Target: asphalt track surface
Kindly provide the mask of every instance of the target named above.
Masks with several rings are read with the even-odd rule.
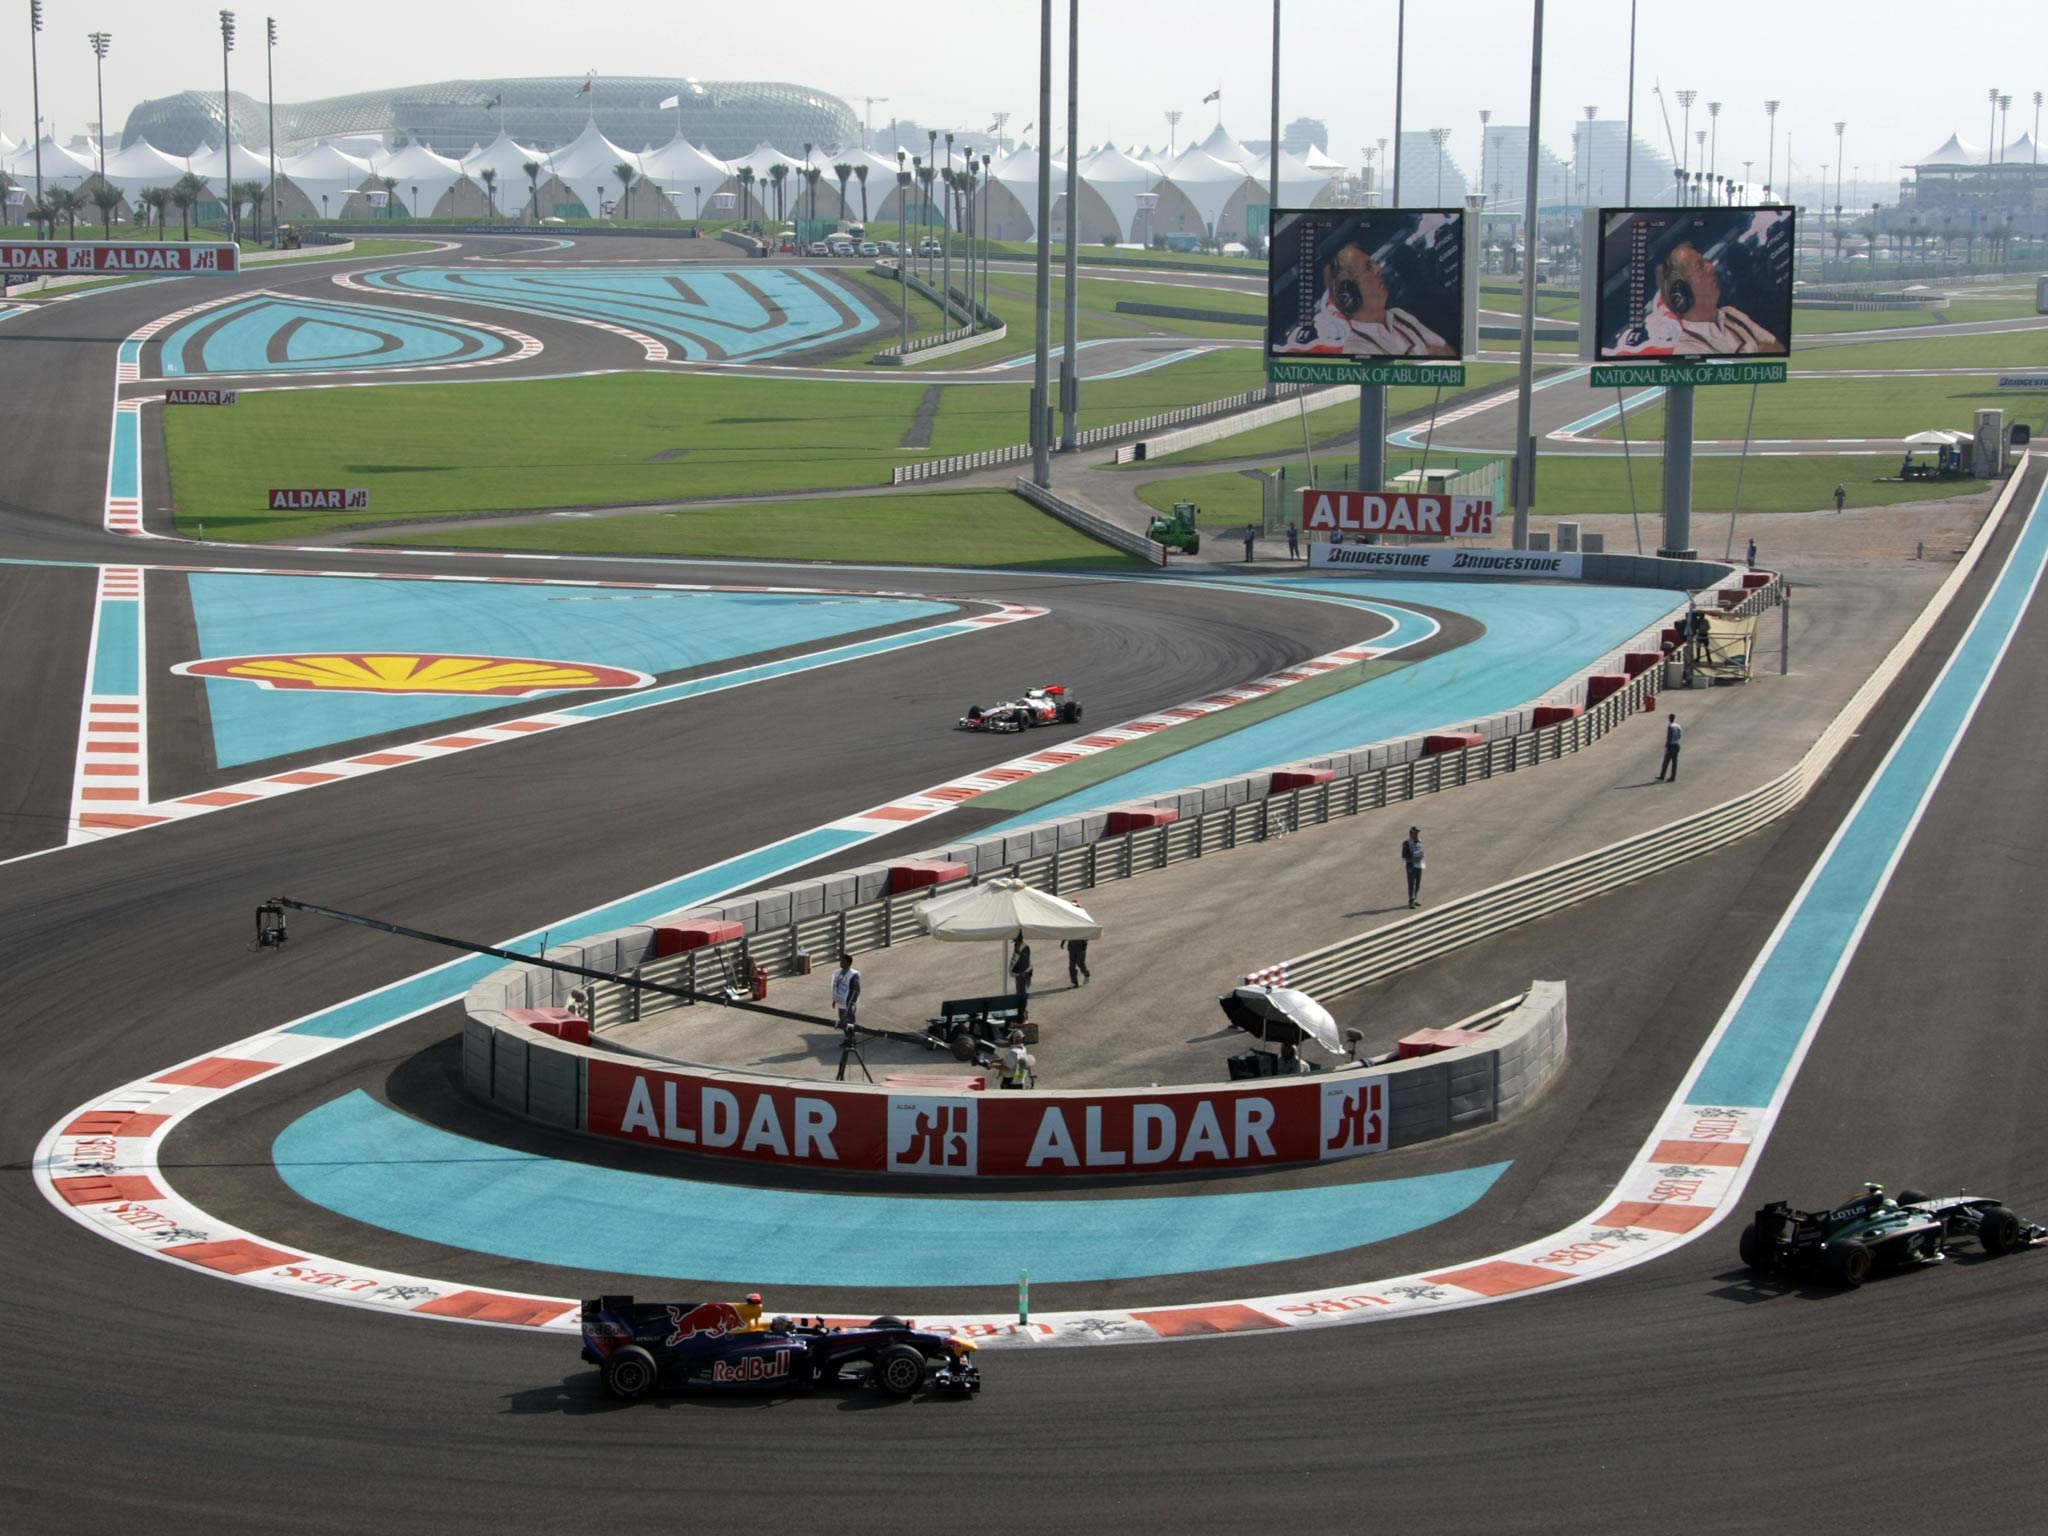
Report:
[[[680,1400],[615,1410],[562,1341],[301,1304],[118,1252],[51,1210],[26,1170],[45,1127],[106,1084],[417,969],[414,953],[351,929],[276,967],[241,948],[252,899],[277,888],[477,934],[508,933],[821,819],[807,798],[867,804],[935,778],[930,718],[989,664],[952,645],[920,658],[943,673],[795,678],[734,701],[621,718],[601,754],[565,736],[134,835],[12,866],[0,891],[0,960],[11,1024],[0,1050],[0,1271],[7,1288],[0,1500],[13,1530],[552,1529],[632,1522],[678,1529],[870,1529],[947,1521],[973,1529],[1584,1531],[1811,1528],[1817,1511],[1841,1510],[1852,1528],[1899,1519],[1909,1498],[1983,1531],[2038,1529],[2043,1256],[1954,1264],[1840,1295],[1754,1285],[1733,1264],[1733,1227],[1614,1279],[1530,1300],[1378,1327],[992,1358],[979,1400],[896,1404],[871,1395]],[[1751,1185],[1753,1197],[1825,1203],[1862,1181],[1992,1189],[2032,1215],[2048,1204],[2039,928],[2048,836],[2036,769],[2048,744],[2048,615],[2038,592],[1852,963]],[[1495,1202],[1432,1237],[1463,1257],[1579,1214],[1608,1187],[1602,1161],[1663,1098],[1995,573],[2008,533],[1820,791],[1795,814],[1719,856],[1388,984],[1404,1006],[1461,1009],[1553,965],[1634,1031],[1572,1093],[1548,1151],[1524,1159]],[[1055,609],[1003,635],[1002,667],[1111,668],[1090,709],[1155,707],[1326,648],[1357,616],[1308,604],[1216,606],[1182,588],[994,577],[947,581]],[[130,560],[162,552],[98,533],[111,339],[165,306],[157,293],[68,305],[71,337],[0,347],[0,380],[24,407],[0,417],[0,555],[36,559]],[[0,701],[38,732],[8,752],[0,804],[16,811],[69,764],[80,657],[60,621],[83,577],[10,567],[0,629],[17,659]],[[404,556],[322,555],[323,567],[405,570]],[[1371,1252],[1364,1262],[1387,1274],[1411,1254]]]

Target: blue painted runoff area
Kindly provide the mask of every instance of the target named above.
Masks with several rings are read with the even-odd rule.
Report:
[[[495,357],[509,349],[507,337],[449,319],[385,307],[262,296],[205,311],[176,328],[162,341],[161,368],[164,377],[360,368],[380,369],[425,366]]]
[[[447,653],[570,661],[627,667],[658,675],[764,651],[812,644],[861,630],[956,612],[948,603],[852,595],[628,591],[537,585],[195,573],[188,580],[202,658],[274,654]],[[224,768],[505,707],[505,698],[360,694],[320,690],[276,690],[233,678],[205,681],[217,763]],[[813,663],[800,657],[779,667],[794,671]]]
[[[1468,615],[1485,628],[1476,641],[1114,777],[991,828],[989,836],[1276,765],[1465,723],[1518,708],[1558,687],[1671,610],[1674,594],[1658,589],[1412,580],[1337,580],[1277,583],[1290,591],[1324,591],[1395,605],[1412,602]],[[1387,651],[1404,639],[1399,633],[1373,643]]]
[[[284,1129],[271,1150],[279,1175],[304,1199],[358,1221],[423,1240],[535,1263],[654,1276],[737,1280],[760,1285],[953,1286],[1013,1284],[1021,1269],[1042,1283],[1123,1279],[1298,1259],[1383,1241],[1453,1217],[1487,1194],[1508,1163],[1402,1179],[1254,1193],[1116,1198],[981,1198],[842,1195],[738,1186],[562,1162],[461,1137],[404,1116],[358,1089],[311,1111]]]
[[[114,414],[108,493],[110,498],[140,498],[139,412],[117,410]]]
[[[1557,430],[1563,434],[1572,435],[1594,430],[1618,418],[1624,408],[1617,402],[1603,407]],[[1665,392],[1661,386],[1643,390],[1627,399],[1625,408],[1634,411],[1660,398]]]
[[[2001,575],[1934,688],[1851,815],[1695,1082],[1689,1102],[1744,1107],[1768,1107],[1815,1015],[1825,1005],[1836,969],[1850,953],[1866,914],[1880,896],[1893,858],[1909,835],[2023,616],[2048,558],[2048,489],[2044,487]]]
[[[134,600],[104,600],[98,605],[93,668],[92,693],[104,696],[134,696],[140,694],[140,604]]]
[[[839,853],[869,839],[868,833],[824,826],[707,867],[566,920],[558,929],[524,935],[494,946],[539,955],[554,938],[565,942],[636,923],[761,885],[777,875]],[[334,1039],[350,1039],[376,1031],[452,1000],[506,963],[491,956],[477,956],[440,965],[297,1020],[282,1032]]]
[[[618,324],[656,337],[690,360],[757,360],[877,329],[880,321],[855,292],[791,267],[699,268],[681,269],[446,268],[411,266],[366,274],[365,283],[393,291],[431,294],[481,305],[561,318]]]

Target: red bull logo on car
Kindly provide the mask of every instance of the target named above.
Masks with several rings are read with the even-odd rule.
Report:
[[[780,1349],[769,1355],[751,1355],[735,1360],[720,1360],[714,1363],[712,1370],[712,1380],[717,1383],[747,1383],[788,1377],[790,1350]]]
[[[671,1333],[664,1341],[664,1347],[673,1347],[695,1338],[722,1339],[743,1329],[746,1321],[736,1306],[722,1302],[710,1302],[687,1308],[671,1305],[666,1308],[671,1326]]]

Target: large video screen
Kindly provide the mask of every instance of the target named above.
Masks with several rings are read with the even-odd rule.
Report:
[[[1461,210],[1316,209],[1278,212],[1270,249],[1268,359],[1354,360],[1362,364],[1393,359],[1457,359],[1465,349],[1463,294],[1465,248]]]
[[[1786,356],[1790,351],[1794,254],[1794,213],[1789,207],[1602,210],[1595,359],[1605,361],[1716,356]]]

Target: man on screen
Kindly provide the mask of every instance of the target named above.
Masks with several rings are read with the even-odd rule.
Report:
[[[1631,328],[1613,349],[1616,355],[1658,356],[1775,354],[1785,351],[1781,341],[1745,313],[1726,301],[1721,275],[1714,261],[1689,242],[1675,245],[1656,265],[1656,293],[1641,325]]]
[[[1282,354],[1396,357],[1455,357],[1450,345],[1412,314],[1391,304],[1389,286],[1380,263],[1356,241],[1343,245],[1323,269],[1324,287],[1311,319],[1296,326],[1276,350]]]

